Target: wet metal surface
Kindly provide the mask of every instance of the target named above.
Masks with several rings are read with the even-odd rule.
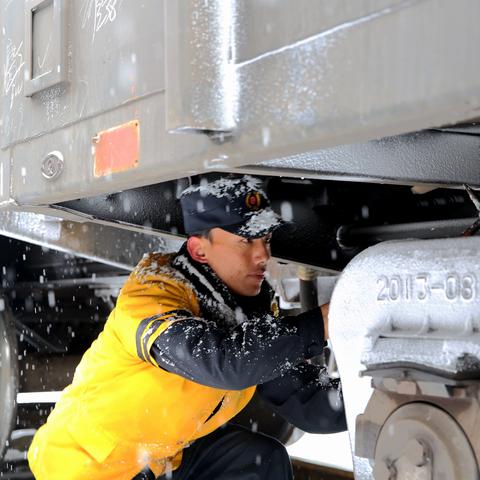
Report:
[[[332,343],[341,376],[352,445],[355,441],[355,419],[363,412],[372,393],[371,378],[359,376],[359,372],[370,366],[403,364],[414,365],[419,369],[452,375],[478,375],[480,368],[480,330],[478,272],[480,268],[480,239],[472,237],[440,240],[389,242],[372,247],[359,254],[347,267],[339,279],[333,294],[330,309]],[[354,457],[354,466],[358,480],[370,479],[371,470],[366,459]]]
[[[137,264],[145,252],[156,251],[168,252],[176,250],[181,244],[180,240],[172,238],[167,235],[162,238],[158,236],[146,234],[127,227],[123,228],[118,228],[88,221],[88,218],[76,218],[76,222],[32,212],[5,211],[0,213],[0,234],[46,247],[70,253],[114,266],[129,270]],[[60,217],[63,212],[57,212]]]
[[[281,159],[294,159],[292,166],[269,165],[274,172],[289,168],[319,177],[336,175],[345,179],[372,178],[395,182],[480,183],[469,156],[445,154],[432,137],[429,145],[414,141],[421,154],[403,159],[388,142],[377,143],[378,156],[359,147],[321,156],[319,150],[347,144],[359,144],[385,137],[477,118],[480,106],[479,83],[480,59],[475,49],[480,40],[476,20],[480,14],[480,4],[466,0],[382,0],[297,2],[292,0],[276,3],[267,2],[211,1],[162,2],[154,0],[108,3],[85,0],[73,3],[67,46],[68,80],[26,98],[23,80],[26,54],[24,42],[24,4],[3,0],[0,19],[6,29],[3,42],[4,84],[1,162],[3,166],[2,199],[8,195],[21,204],[47,204],[149,184],[202,172],[227,169]],[[91,140],[96,133],[138,119],[141,132],[138,167],[129,171],[94,178]],[[50,183],[39,174],[39,162],[51,151],[62,152],[66,165],[61,177]],[[45,66],[51,61],[47,39],[40,36],[36,61]],[[436,160],[432,152],[441,154]]]

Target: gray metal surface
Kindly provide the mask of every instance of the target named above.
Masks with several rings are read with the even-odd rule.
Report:
[[[307,175],[384,179],[401,182],[480,183],[472,161],[453,155],[436,159],[430,154],[420,166],[396,156],[386,159],[395,148],[383,143],[385,160],[360,158],[358,148],[326,159],[315,151],[334,146],[357,143],[478,117],[480,102],[480,57],[475,53],[480,37],[476,22],[480,14],[480,4],[466,0],[379,0],[298,2],[186,1],[130,0],[103,2],[88,0],[60,2],[69,6],[67,35],[67,80],[28,97],[24,82],[26,59],[24,2],[1,1],[0,20],[4,28],[0,62],[4,65],[0,165],[1,200],[12,198],[19,204],[46,204],[125,189],[212,170],[218,170],[284,158],[296,158],[294,169],[306,169]],[[140,134],[138,163],[127,171],[95,177],[92,144],[98,133],[138,120]],[[49,24],[55,32],[61,17],[38,17],[40,32],[32,47],[40,79],[47,65],[53,65],[49,44]],[[51,151],[59,151],[64,158],[64,169],[58,178],[48,179],[42,176],[42,162]],[[191,131],[210,133],[231,129],[232,137],[198,135]],[[309,165],[299,165],[307,158]]]
[[[439,408],[428,404],[418,402],[402,406],[389,417],[381,429],[376,451],[374,475],[375,480],[430,480],[443,478],[469,480],[477,480],[479,474],[475,455],[462,429],[452,417]]]
[[[166,35],[166,126],[169,131],[209,131],[230,132],[234,126],[234,106],[237,94],[234,68],[232,55],[235,41],[234,37],[236,1],[232,0],[182,0],[182,1],[165,1]]]
[[[466,184],[480,186],[480,173],[477,160],[480,143],[480,139],[475,128],[465,128],[471,134],[448,133],[444,131],[426,131],[385,138],[364,143],[338,146],[263,162],[258,164],[239,167],[233,170],[238,172],[316,178],[326,178],[338,180],[379,182],[397,184],[412,184],[421,183],[452,186]]]
[[[423,222],[414,222],[407,224],[381,225],[369,227],[351,228],[340,229],[337,237],[340,245],[346,246],[353,245],[366,245],[373,242],[377,243],[385,241],[409,238],[422,239],[460,237],[468,229],[478,221],[478,217],[469,218],[446,220]]]
[[[480,239],[474,237],[437,240],[388,242],[369,248],[357,256],[344,271],[334,290],[330,307],[330,334],[342,381],[351,444],[355,445],[355,420],[365,409],[372,393],[371,380],[358,374],[368,366],[403,364],[414,365],[418,368],[436,371],[448,375],[478,373],[480,356],[479,313],[480,296],[478,278],[480,263]],[[366,459],[354,457],[354,467],[358,480],[370,479],[371,467]]]
[[[156,177],[169,178],[178,177],[179,162],[192,151],[199,152],[208,139],[196,136],[187,144],[179,135],[169,135],[165,127],[165,105],[164,5],[162,1],[150,0],[139,2],[129,0],[106,2],[83,0],[77,2],[62,0],[69,5],[68,52],[68,81],[30,96],[26,96],[24,80],[27,53],[24,44],[25,24],[24,3],[5,0],[1,3],[0,20],[4,26],[0,61],[4,65],[2,109],[0,172],[4,173],[0,191],[0,200],[14,197],[19,204],[46,204],[151,183]],[[140,122],[140,159],[137,167],[114,175],[94,176],[93,142],[98,133],[135,120]],[[42,162],[51,151],[60,152],[64,159],[64,170],[59,178],[49,179],[42,176]],[[45,59],[49,59],[49,51],[45,50]],[[42,62],[44,57],[33,59]]]
[[[28,207],[28,211],[23,211],[22,207],[14,206],[13,210],[0,211],[0,234],[9,237],[107,264],[127,270],[131,270],[145,253],[153,251],[167,253],[178,251],[185,240],[184,236],[126,223],[100,220],[88,215],[52,207]],[[270,279],[282,291],[287,288],[289,292],[285,298],[299,294],[295,271],[298,266],[308,268],[312,266],[275,256],[270,266]],[[338,272],[327,268],[314,267],[319,273],[318,282],[318,299],[321,304],[328,302]],[[281,279],[292,280],[294,285],[285,286],[281,285]],[[95,281],[89,280],[90,285]],[[76,279],[77,284],[82,283]]]
[[[472,42],[477,34],[474,19],[480,12],[480,5],[467,0],[453,3],[446,0],[406,0],[395,2],[383,2],[374,10],[371,2],[362,2],[362,8],[357,17],[345,15],[344,5],[338,3],[330,27],[300,40],[238,63],[236,67],[240,89],[238,112],[239,128],[242,134],[247,133],[261,135],[263,131],[272,150],[291,149],[302,143],[304,152],[308,143],[324,147],[386,136],[452,122],[477,115],[479,98],[475,79],[480,67],[480,59],[475,59]],[[326,11],[328,1],[315,2],[313,10]],[[253,7],[247,24],[253,21],[256,12]],[[456,103],[464,95],[466,104]],[[262,44],[262,36],[254,39]],[[286,21],[284,28],[290,30]]]
[[[385,9],[399,6],[399,0],[363,0],[353,2],[349,0],[337,0],[333,3],[326,0],[320,0],[313,2],[309,0],[298,0],[294,2],[290,1],[272,2],[266,1],[262,2],[236,1],[236,42],[233,54],[235,62],[241,63],[268,53],[287,47],[321,32],[327,32],[339,25],[344,25],[363,17],[367,17]]]
[[[138,228],[123,225],[115,227],[92,222],[87,218],[75,217],[56,210],[44,210],[60,216],[65,215],[69,220],[32,212],[8,211],[0,212],[0,234],[49,248],[63,251],[128,270],[134,267],[145,253],[153,251],[166,252],[176,251],[182,243],[181,239],[166,234],[161,236],[153,232],[141,233]]]
[[[18,204],[48,204],[131,188],[142,185],[155,183],[161,179],[166,180],[190,175],[189,162],[195,161],[203,166],[203,160],[196,154],[195,159],[189,158],[192,149],[200,150],[202,144],[210,142],[206,137],[195,135],[187,142],[183,135],[171,135],[166,133],[164,116],[154,109],[163,107],[164,96],[160,95],[153,96],[126,103],[114,110],[108,111],[43,135],[28,142],[19,143],[8,151],[6,162],[10,163],[12,185],[4,187],[6,192],[10,189],[10,195]],[[99,177],[94,177],[94,162],[92,154],[93,140],[97,133],[106,129],[129,122],[134,119],[139,120],[140,129],[140,155],[138,166],[127,171]],[[46,155],[53,151],[59,151],[64,156],[64,167],[61,176],[52,180],[44,178],[42,174],[42,163]],[[198,169],[204,168],[198,165]]]
[[[479,415],[479,383],[477,379],[463,380],[451,379],[414,369],[398,368],[369,370],[375,390],[364,413],[357,417],[355,440],[355,454],[374,462],[374,479],[386,479],[405,480],[413,478],[421,480],[426,473],[428,480],[443,478],[461,479],[468,478],[478,478],[478,465],[480,461],[480,445],[477,426]],[[417,462],[411,462],[416,458]]]
[[[39,21],[39,34],[33,38],[45,48],[41,52],[34,41],[31,52],[27,51],[25,43],[27,10],[31,7],[30,2],[22,2],[2,0],[1,19],[4,30],[2,41],[2,58],[5,69],[2,110],[2,147],[16,143],[91,117],[131,101],[164,89],[163,1],[154,0],[139,2],[130,0],[101,2],[89,0],[74,1],[55,0],[54,5],[60,12],[68,8],[68,28],[66,41],[59,45],[55,30],[66,20],[61,14]],[[60,55],[54,50],[63,47],[68,59],[68,85],[56,86],[30,98],[31,92],[25,91],[24,81],[29,53],[35,53],[33,64],[39,71],[28,72],[27,77],[42,78],[46,74],[41,67]],[[51,63],[52,68],[58,66]]]
[[[0,312],[0,458],[2,458],[14,424],[16,412],[16,398],[18,387],[18,378],[17,355],[16,347],[17,343],[11,315],[5,304],[3,297],[0,301],[3,306]]]

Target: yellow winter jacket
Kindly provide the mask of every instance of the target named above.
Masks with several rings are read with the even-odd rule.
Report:
[[[83,357],[76,371],[72,384],[66,388],[46,424],[38,430],[28,453],[29,464],[37,480],[101,480],[106,479],[129,480],[148,465],[156,476],[181,465],[182,449],[194,440],[208,434],[233,417],[247,404],[253,395],[255,387],[234,391],[213,388],[195,383],[158,367],[150,354],[150,348],[157,337],[170,325],[179,319],[178,311],[185,311],[194,316],[200,316],[199,302],[190,284],[182,279],[169,265],[170,257],[152,253],[145,257],[126,282],[102,332]]]

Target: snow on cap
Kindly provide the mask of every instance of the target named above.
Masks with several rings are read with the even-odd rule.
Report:
[[[199,185],[192,186],[183,191],[180,199],[183,213],[185,232],[190,235],[197,234],[213,228],[217,227],[246,238],[259,238],[269,233],[281,224],[281,219],[271,208],[265,193],[262,189],[260,180],[247,175],[240,178],[221,178],[213,182],[202,181]]]

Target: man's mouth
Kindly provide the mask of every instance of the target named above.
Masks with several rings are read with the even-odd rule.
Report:
[[[265,276],[265,272],[261,271],[262,272],[256,272],[250,275],[257,279],[259,280],[263,280]]]

